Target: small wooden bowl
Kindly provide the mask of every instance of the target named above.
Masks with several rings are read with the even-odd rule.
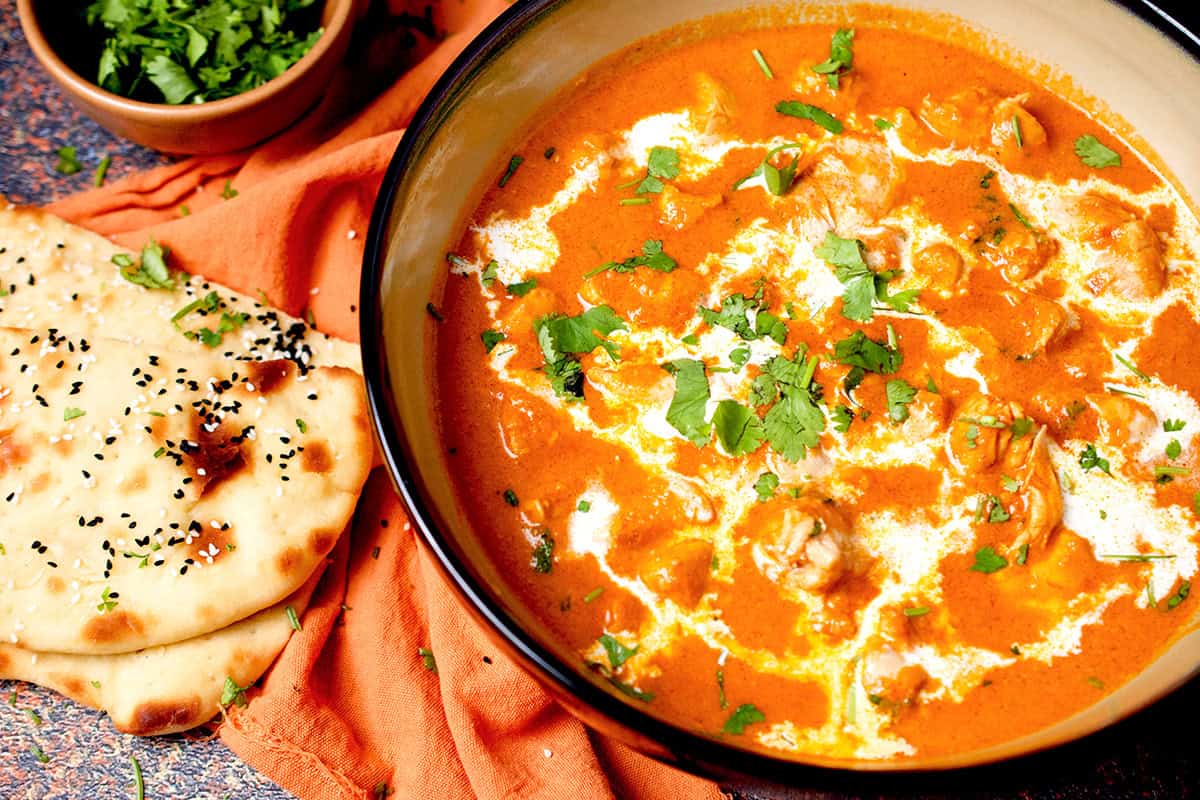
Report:
[[[55,1],[17,0],[18,14],[26,38],[36,58],[72,100],[88,116],[117,135],[157,150],[180,154],[213,154],[238,150],[260,142],[288,126],[316,103],[327,87],[348,46],[355,18],[355,0],[325,0],[321,21],[325,31],[307,54],[280,76],[256,88],[232,97],[199,104],[174,105],[142,102],[111,93],[81,75],[54,49],[60,40],[53,28],[63,11]]]

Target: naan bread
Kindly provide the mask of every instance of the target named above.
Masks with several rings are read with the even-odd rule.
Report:
[[[300,589],[279,603],[219,631],[177,643],[124,654],[94,656],[39,653],[0,643],[0,679],[9,678],[46,686],[82,704],[107,712],[118,731],[136,735],[161,735],[186,730],[206,722],[219,712],[221,695],[227,677],[243,688],[257,680],[268,668],[294,632],[285,609],[290,605],[298,616],[303,613],[324,569],[319,568]]]
[[[302,584],[329,551],[351,517],[373,457],[361,381],[353,371],[335,366],[302,371],[291,361],[243,362],[192,349],[187,352],[47,331],[0,330],[0,587],[0,639],[35,650],[89,654],[125,652],[190,638],[224,627],[276,602]]]
[[[320,366],[343,366],[361,372],[358,346],[329,336],[284,313],[197,276],[179,275],[183,284],[173,291],[148,289],[125,280],[111,258],[119,254],[137,257],[97,234],[72,225],[40,209],[12,206],[0,195],[0,326],[33,329],[56,327],[63,331],[93,337],[101,336],[153,345],[208,349],[198,340],[187,340],[171,322],[171,317],[188,304],[216,291],[226,313],[246,313],[250,318],[234,333],[228,333],[215,351],[224,357],[245,360],[290,359],[305,369]],[[194,328],[204,324],[197,314]]]

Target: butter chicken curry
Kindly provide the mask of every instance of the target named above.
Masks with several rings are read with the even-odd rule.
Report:
[[[772,752],[883,760],[961,752],[1031,733],[1089,705],[1141,671],[1190,619],[1200,517],[1200,375],[1196,219],[1175,189],[1117,134],[1083,109],[996,61],[895,25],[808,25],[718,34],[604,63],[548,106],[491,180],[448,258],[448,278],[429,309],[436,342],[439,418],[458,497],[487,551],[532,611],[628,701],[682,725]]]

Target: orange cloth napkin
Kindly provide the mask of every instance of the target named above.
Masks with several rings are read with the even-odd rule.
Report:
[[[348,536],[338,547],[302,624],[246,709],[235,709],[220,730],[222,738],[242,758],[305,800],[393,797],[470,798],[720,798],[715,785],[683,774],[593,734],[551,700],[535,681],[497,651],[459,605],[412,528],[383,471],[375,470]],[[391,154],[421,99],[469,39],[507,5],[497,0],[448,0],[433,5],[433,23],[448,34],[438,42],[405,31],[396,22],[423,18],[426,3],[392,0],[388,14],[375,9],[361,29],[381,24],[385,34],[354,54],[321,104],[296,126],[251,152],[182,161],[55,204],[50,210],[136,250],[151,236],[171,248],[174,264],[250,294],[263,289],[273,303],[298,316],[310,307],[321,330],[357,341],[358,275],[371,207]],[[381,72],[384,87],[364,109],[353,111],[354,97]],[[426,669],[417,651],[426,646],[436,654],[437,674]],[[222,197],[227,180],[237,196]]]

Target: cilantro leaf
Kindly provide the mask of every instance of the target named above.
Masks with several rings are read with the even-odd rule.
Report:
[[[675,378],[675,391],[666,416],[667,421],[688,440],[701,447],[708,443],[711,435],[711,425],[706,419],[706,408],[710,392],[703,362],[691,359],[679,359],[663,365],[663,368]]]
[[[498,276],[498,270],[499,266],[497,261],[491,260],[486,264],[484,268],[480,273],[480,279],[481,285],[485,288],[490,288]]]
[[[844,285],[842,316],[852,320],[863,322],[873,319],[874,304],[877,300],[888,305],[898,312],[907,313],[920,294],[918,290],[905,290],[892,295],[887,292],[887,285],[896,275],[890,272],[876,273],[865,263],[863,242],[856,239],[844,239],[829,230],[823,243],[815,250],[815,254],[834,267],[837,279]]]
[[[598,347],[603,348],[613,360],[617,358],[617,346],[603,337],[617,330],[627,330],[626,325],[610,307],[604,305],[594,307],[574,317],[554,312],[535,321],[534,330],[545,361],[543,370],[550,379],[557,396],[577,400],[583,397],[583,370],[575,356],[591,352]]]
[[[1101,457],[1093,444],[1088,444],[1080,454],[1079,461],[1080,466],[1086,471],[1096,468],[1111,476],[1110,462],[1106,459]]]
[[[1175,594],[1170,597],[1167,601],[1168,610],[1174,609],[1182,603],[1190,594],[1190,581],[1184,580]]]
[[[75,407],[68,407],[64,410],[63,421],[69,421],[86,415],[86,411]]]
[[[903,356],[900,350],[889,346],[885,343],[868,338],[861,330],[856,330],[850,336],[835,343],[834,350],[834,357],[839,363],[849,366],[859,367],[869,372],[886,375],[895,373],[903,362]]]
[[[734,294],[723,299],[720,311],[714,311],[703,306],[699,308],[699,313],[703,321],[712,326],[723,327],[734,332],[743,339],[749,341],[755,340],[757,336],[747,317],[748,313],[758,308],[758,301],[754,298],[749,298],[742,294]]]
[[[608,270],[619,273],[627,273],[634,272],[637,266],[645,266],[654,270],[666,273],[672,272],[677,266],[677,262],[664,252],[662,240],[646,240],[642,246],[642,255],[633,256],[621,262],[610,261],[590,271],[584,275],[585,280]]]
[[[796,118],[811,121],[828,131],[835,134],[843,133],[844,128],[843,124],[828,112],[816,106],[797,101],[780,101],[775,108],[778,113]]]
[[[984,501],[987,510],[987,522],[993,524],[998,524],[1011,520],[1011,514],[1004,507],[1000,498],[994,495],[987,495]]]
[[[773,497],[780,484],[780,479],[773,473],[767,472],[760,475],[754,484],[754,488],[760,502],[767,502]]]
[[[79,173],[83,168],[77,157],[77,151],[75,147],[71,146],[64,146],[56,150],[58,160],[53,168],[62,175],[73,175]]]
[[[902,379],[890,379],[886,385],[886,394],[889,417],[893,422],[901,423],[907,420],[909,416],[907,405],[913,402],[917,393],[916,389]]]
[[[223,686],[222,693],[219,700],[220,705],[224,707],[234,703],[241,708],[247,705],[245,693],[253,684],[251,683],[244,686],[239,686],[231,677],[226,676]]]
[[[624,646],[619,640],[606,633],[599,637],[598,641],[605,651],[608,656],[610,664],[614,670],[618,669],[630,658],[638,652],[638,646],[635,644],[632,648]]]
[[[518,155],[513,155],[509,161],[506,169],[502,176],[499,180],[498,184],[500,188],[504,188],[516,173],[518,169],[524,162],[524,158]]]
[[[507,338],[505,334],[494,330],[489,329],[481,333],[480,337],[487,353],[491,353],[498,344]]]
[[[1122,162],[1119,154],[1103,144],[1093,135],[1088,134],[1080,136],[1075,142],[1074,147],[1075,153],[1085,165],[1095,168],[1102,168],[1120,166]]]
[[[511,295],[517,297],[523,297],[537,287],[537,280],[535,278],[506,285],[506,291]]]
[[[676,178],[680,173],[678,152],[670,147],[654,146],[648,156],[647,174],[640,182],[635,191],[636,195],[661,193],[665,187],[662,181]]]
[[[760,310],[756,315],[754,329],[756,335],[760,338],[769,338],[782,346],[786,341],[788,330],[786,324],[778,317],[768,312]]]
[[[197,92],[198,88],[185,69],[165,55],[159,54],[144,63],[144,68],[149,81],[155,85],[161,92],[166,103],[174,105],[181,104]]]
[[[764,365],[764,371],[775,380],[780,397],[763,418],[764,428],[771,447],[784,458],[793,463],[804,457],[808,448],[816,447],[825,428],[825,417],[810,391],[812,374],[816,366],[816,358],[812,357],[802,364],[799,355],[793,362],[781,356],[772,359]]]
[[[111,260],[120,267],[120,275],[129,282],[151,289],[174,290],[176,283],[165,263],[170,251],[162,247],[151,237],[147,244],[141,250],[139,261],[135,266],[132,258],[125,254],[118,254]]]
[[[715,431],[718,439],[726,453],[735,457],[750,454],[760,447],[765,435],[762,421],[753,411],[732,400],[721,400],[714,413],[711,425]]]
[[[1162,425],[1164,432],[1178,432],[1183,430],[1186,425],[1185,421],[1181,419],[1165,419]]]
[[[539,536],[534,547],[530,563],[533,570],[538,573],[546,574],[551,572],[553,564],[553,553],[555,541],[548,531],[544,531]]]
[[[992,574],[1008,566],[1008,561],[997,553],[993,547],[986,546],[979,549],[975,554],[975,562],[970,568],[970,570],[987,574]]]
[[[855,417],[854,413],[844,404],[840,404],[832,410],[831,414],[834,429],[839,432],[844,433],[848,432]]]
[[[765,722],[765,715],[752,704],[741,704],[733,713],[723,725],[723,732],[736,735],[742,735],[747,725]]]
[[[826,75],[829,87],[835,90],[839,89],[839,77],[851,69],[853,60],[852,46],[854,34],[854,30],[841,28],[834,33],[831,40],[830,55],[829,59],[810,68],[817,73]]]

